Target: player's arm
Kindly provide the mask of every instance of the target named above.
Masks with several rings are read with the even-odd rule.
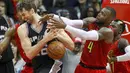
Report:
[[[118,56],[111,57],[109,60],[109,62],[118,62],[129,61],[130,59],[130,45],[126,47],[125,48],[125,54]]]
[[[61,29],[56,33],[58,33],[57,36],[58,40],[60,40],[65,46],[67,48],[71,50],[75,49],[74,48],[74,43],[70,37],[68,35],[63,29]]]
[[[96,18],[92,17],[86,17],[88,18],[84,18],[83,21],[83,28],[88,28],[88,25],[95,22],[96,20]]]
[[[7,32],[6,30],[6,33],[5,33],[3,41],[0,43],[0,54],[2,54],[4,50],[6,50],[8,45],[9,45],[13,35],[15,31],[15,28],[11,27],[13,28],[9,28]]]
[[[127,40],[123,38],[122,37],[119,41],[118,46],[119,51],[125,54],[118,56],[115,57],[115,59],[117,62],[126,61],[130,60],[130,46],[128,40]]]
[[[122,53],[124,53],[123,55],[115,56],[111,56],[113,57],[109,58],[109,62],[119,62],[126,61],[130,60],[130,47],[129,43],[126,39],[122,38],[118,41],[118,45],[116,46],[118,46],[118,50]]]
[[[45,45],[48,41],[52,40],[54,36],[54,34],[50,31],[45,35],[47,36],[43,36],[45,37],[36,44],[37,45],[32,46],[31,41],[28,36],[28,31],[26,27],[26,24],[22,24],[18,29],[18,35],[20,39],[21,45],[25,52],[26,56],[30,59],[34,58],[41,50]],[[24,29],[24,30],[23,31],[23,29]],[[48,39],[48,37],[49,37],[49,38]]]
[[[57,21],[61,21],[61,20],[67,25],[68,25],[78,28],[83,28],[81,27],[87,28],[88,26],[88,24],[92,23],[97,20],[95,19],[97,18],[91,17],[89,17],[82,20],[72,20],[64,17],[60,17],[57,15],[51,14],[47,14],[49,15],[45,15],[41,20],[42,21],[52,19]],[[63,28],[58,24],[56,24],[57,29],[58,28]]]
[[[110,43],[113,41],[113,33],[111,29],[107,28],[105,28],[105,27],[100,30],[99,32],[94,30],[88,32],[78,29],[66,24],[66,22],[67,22],[72,23],[70,22],[69,21],[68,19],[68,21],[64,21],[64,18],[63,20],[60,16],[58,20],[56,19],[51,19],[53,20],[49,22],[52,23],[49,27],[50,29],[55,28],[62,28],[69,32],[73,35],[81,38],[87,40],[93,40],[97,41],[98,40],[105,40],[105,42]],[[55,18],[55,15],[54,16]],[[87,22],[86,23],[87,25]]]
[[[130,60],[130,45],[126,47],[125,48],[125,54],[121,55],[116,57],[117,62],[127,61]]]
[[[82,38],[84,40],[91,40],[96,41],[101,40],[105,40],[106,43],[112,43],[113,39],[113,33],[111,29],[104,27],[97,31],[95,30],[87,31],[83,31],[85,30],[75,28],[68,25],[65,27],[65,30],[69,32],[74,36]]]

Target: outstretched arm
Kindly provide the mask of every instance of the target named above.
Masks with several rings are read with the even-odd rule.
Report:
[[[56,38],[63,43],[65,47],[71,50],[75,49],[74,48],[74,43],[67,33],[62,29],[60,29],[57,33],[57,37]]]
[[[65,25],[69,25],[77,28],[83,28],[81,27],[85,28],[89,28],[88,27],[89,24],[94,22],[95,20],[96,22],[96,18],[92,17],[89,17],[82,20],[73,20],[63,17],[61,17],[57,15],[51,14],[47,14],[49,15],[45,15],[42,19],[41,17],[41,21],[43,21],[51,19],[55,20],[60,22],[61,21],[65,23]],[[60,24],[55,24],[56,28],[61,28],[63,27],[60,27]]]
[[[115,57],[117,58],[117,62],[127,61],[130,60],[130,45],[126,47],[125,49],[125,53],[126,54],[122,55]]]
[[[97,31],[96,30],[86,31],[72,27],[68,25],[65,27],[65,30],[69,32],[74,36],[79,37],[85,40],[95,40],[93,41],[103,40],[107,43],[112,43],[114,35],[113,37],[113,31],[109,28],[104,27]]]
[[[113,31],[109,28],[104,27],[102,28],[98,31],[94,30],[86,32],[86,31],[76,28],[73,27],[69,25],[66,25],[62,19],[60,18],[61,21],[58,21],[54,19],[51,19],[53,20],[49,22],[53,23],[49,26],[50,29],[55,28],[63,28],[67,31],[69,32],[74,36],[79,37],[85,40],[95,40],[93,41],[101,40],[105,40],[105,42],[110,43],[112,43],[114,35],[113,37]]]
[[[112,57],[108,60],[111,62],[121,62],[130,60],[130,47],[129,43],[126,39],[122,38],[121,38],[118,43],[118,45],[117,45],[120,52],[125,54],[117,56],[115,56]]]
[[[126,61],[130,60],[130,46],[128,40],[127,40],[123,38],[122,37],[119,41],[118,46],[120,52],[124,53],[124,54],[116,57],[118,62],[122,61]]]

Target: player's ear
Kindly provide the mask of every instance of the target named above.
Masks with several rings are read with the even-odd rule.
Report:
[[[35,11],[32,7],[30,11],[31,13],[35,13]]]

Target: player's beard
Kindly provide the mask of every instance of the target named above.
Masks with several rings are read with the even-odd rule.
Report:
[[[96,24],[100,27],[102,27],[104,24],[104,22],[100,21],[95,21]]]

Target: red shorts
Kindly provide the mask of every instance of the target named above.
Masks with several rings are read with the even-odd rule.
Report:
[[[76,68],[75,73],[106,73],[106,69],[102,70],[96,70],[85,68],[78,64],[78,66]]]
[[[20,72],[23,73],[33,73],[33,68],[30,66],[26,66],[26,65],[22,68],[24,69]]]

